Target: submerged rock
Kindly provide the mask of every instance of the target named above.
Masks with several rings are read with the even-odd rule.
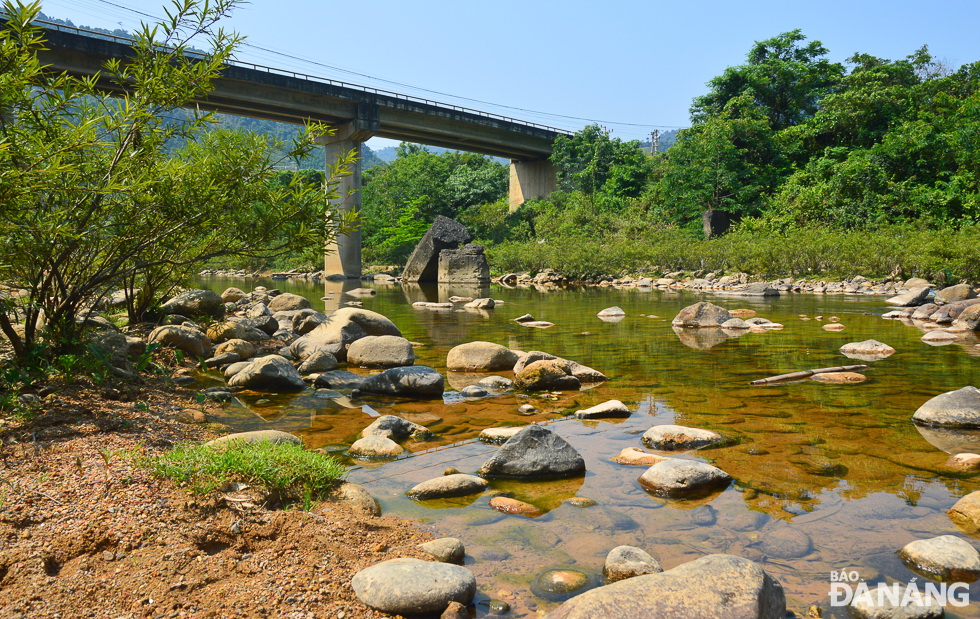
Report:
[[[642,442],[649,448],[654,449],[671,451],[676,450],[691,450],[722,441],[721,435],[713,431],[676,425],[658,425],[650,428],[641,438]]]
[[[537,596],[552,601],[561,601],[579,593],[591,585],[593,580],[582,571],[566,568],[548,569],[538,575],[531,583],[531,591]]]

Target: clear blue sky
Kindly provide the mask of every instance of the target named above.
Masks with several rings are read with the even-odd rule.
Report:
[[[808,38],[822,41],[833,61],[843,61],[856,51],[898,60],[926,43],[934,56],[955,67],[980,60],[980,2],[976,0],[851,0],[795,1],[747,0],[556,2],[549,0],[421,0],[367,0],[340,2],[333,0],[255,0],[239,7],[226,25],[247,36],[250,44],[303,59],[296,60],[250,47],[240,49],[239,59],[440,100],[572,130],[596,120],[624,139],[644,139],[655,126],[664,129],[687,126],[691,99],[706,91],[705,83],[729,66],[742,63],[752,43],[799,27]],[[43,12],[84,25],[133,28],[143,17],[127,9],[162,16],[162,0],[43,0]],[[371,146],[383,146],[391,141],[372,141]]]

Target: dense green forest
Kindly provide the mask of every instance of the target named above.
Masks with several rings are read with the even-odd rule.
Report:
[[[552,161],[558,167],[560,190],[547,199],[531,201],[509,215],[505,203],[417,202],[414,207],[422,219],[395,217],[408,211],[407,201],[382,215],[368,182],[365,189],[366,225],[387,217],[384,230],[406,239],[424,228],[430,214],[443,213],[465,221],[487,247],[493,265],[500,270],[536,270],[547,266],[583,278],[662,270],[742,270],[757,275],[879,275],[916,273],[942,279],[980,278],[980,62],[952,68],[934,60],[924,47],[897,61],[856,53],[845,65],[827,60],[828,50],[796,30],[753,44],[745,61],[708,82],[708,92],[692,101],[691,128],[678,132],[675,143],[656,157],[646,156],[638,142],[623,142],[595,124],[556,142]],[[704,240],[700,224],[703,210],[722,209],[742,220],[732,232],[718,239]],[[372,251],[385,241],[376,228],[367,238]],[[431,194],[416,185],[410,192],[414,200]]]

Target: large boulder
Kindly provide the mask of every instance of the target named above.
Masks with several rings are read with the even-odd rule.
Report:
[[[247,293],[236,287],[229,287],[222,292],[220,296],[223,301],[226,302],[236,303],[247,296]]]
[[[967,386],[960,389],[935,396],[919,407],[912,417],[913,421],[920,424],[969,428],[980,428],[980,390],[972,386]]]
[[[355,391],[354,396],[358,392],[405,397],[432,399],[441,399],[444,389],[444,377],[429,366],[409,366],[392,368],[373,376],[367,377]]]
[[[652,466],[640,476],[639,482],[651,492],[656,495],[670,498],[704,494],[726,485],[732,481],[732,477],[720,469],[704,462],[671,458]]]
[[[939,324],[951,324],[969,307],[973,305],[980,304],[980,300],[976,298],[953,302],[943,305],[929,317],[930,320]]]
[[[980,330],[980,303],[966,307],[952,323],[954,327],[967,330]]]
[[[445,610],[452,601],[467,605],[473,600],[477,584],[471,571],[463,567],[442,562],[430,562],[412,558],[397,558],[374,565],[357,572],[350,583],[356,595],[361,602],[377,610],[387,613],[403,615],[438,614]]]
[[[495,343],[483,341],[476,341],[458,345],[451,349],[447,356],[447,368],[451,371],[482,372],[491,372],[503,370],[510,370],[518,361],[519,355],[506,347]]]
[[[227,383],[231,386],[241,387],[254,390],[274,392],[292,392],[304,390],[306,386],[300,374],[289,361],[278,355],[271,355],[253,360],[248,365],[233,376]]]
[[[524,428],[506,441],[494,455],[482,465],[479,473],[481,477],[500,478],[548,479],[577,476],[585,472],[585,462],[582,456],[562,438],[547,428],[536,425],[531,425]]]
[[[414,350],[411,343],[403,337],[391,335],[372,336],[368,335],[352,342],[347,351],[347,362],[353,365],[375,368],[387,368],[413,365],[415,359]]]
[[[437,275],[439,283],[476,284],[486,284],[490,282],[490,269],[482,246],[475,244],[467,244],[459,249],[450,249],[442,250],[439,254]]]
[[[194,318],[205,316],[218,320],[224,319],[225,313],[225,306],[222,297],[210,290],[195,289],[182,292],[163,304],[160,311],[165,314],[177,314]]]
[[[180,325],[166,325],[155,328],[149,335],[147,339],[147,344],[158,343],[163,346],[175,348],[193,357],[200,358],[208,357],[213,344],[204,333],[196,329]]]
[[[409,258],[402,275],[403,282],[433,282],[438,281],[438,274],[440,251],[448,249],[453,249],[471,241],[472,237],[464,226],[453,220],[440,215],[434,221]]]
[[[373,311],[352,307],[337,310],[327,317],[327,321],[318,326],[309,333],[295,340],[290,346],[290,353],[298,359],[303,359],[317,350],[331,353],[340,361],[345,361],[347,349],[351,343],[368,335],[379,336],[383,335],[402,336],[400,330],[386,317]]]
[[[935,293],[935,302],[941,304],[947,304],[970,299],[976,298],[976,293],[970,284],[959,284],[944,289]]]
[[[291,293],[281,293],[270,300],[268,304],[268,309],[274,313],[282,311],[286,311],[308,309],[312,307],[311,303],[303,296]]]
[[[709,617],[721,617],[743,619],[783,619],[786,613],[785,595],[779,582],[751,560],[734,556],[717,554],[706,556],[664,572],[637,576],[585,592],[573,598],[548,615],[548,619],[592,619],[598,617],[661,617],[673,619],[703,619]]]
[[[902,307],[909,307],[922,305],[928,297],[931,290],[931,286],[918,286],[884,301],[890,305]]]
[[[676,327],[687,328],[708,328],[719,327],[733,317],[728,310],[708,302],[702,301],[682,309],[672,321],[672,325]]]

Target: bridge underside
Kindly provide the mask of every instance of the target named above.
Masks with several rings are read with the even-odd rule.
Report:
[[[337,128],[337,135],[324,140],[328,161],[334,161],[338,155],[356,149],[359,155],[362,142],[374,136],[506,158],[512,160],[510,200],[512,210],[528,199],[545,195],[555,188],[554,170],[548,161],[554,139],[560,134],[553,130],[475,111],[383,92],[355,88],[325,81],[235,65],[226,67],[208,95],[194,102],[201,109],[301,125],[311,121],[327,123]],[[40,61],[55,70],[82,76],[103,75],[103,67],[110,58],[132,58],[132,49],[124,43],[60,30],[47,30],[46,35],[48,49],[40,54]],[[325,265],[327,274],[359,278],[361,271],[360,231],[339,238],[332,251],[328,250]],[[359,166],[341,188],[341,209],[358,211],[360,207],[360,171]],[[101,77],[98,84],[109,93],[120,93],[125,89],[107,77]]]

